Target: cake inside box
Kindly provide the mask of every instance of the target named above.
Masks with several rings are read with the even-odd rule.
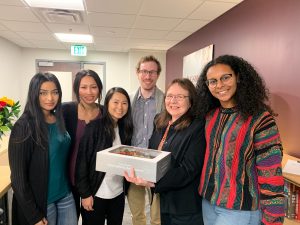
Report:
[[[110,153],[114,153],[124,155],[138,157],[142,158],[153,159],[161,153],[152,150],[144,149],[139,149],[124,147],[119,147],[119,148],[109,151]]]

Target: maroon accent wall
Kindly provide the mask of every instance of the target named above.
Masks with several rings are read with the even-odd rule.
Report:
[[[297,74],[300,72],[300,0],[245,0],[229,11],[193,34],[167,51],[166,66],[166,84],[169,84],[174,78],[182,76],[183,57],[210,44],[214,44],[214,57],[225,54],[234,54],[242,57],[254,65],[265,80],[271,94],[271,104],[275,112],[280,115],[276,118],[282,139],[285,152],[300,158],[300,75]]]

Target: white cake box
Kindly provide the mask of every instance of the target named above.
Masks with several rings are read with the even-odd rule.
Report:
[[[169,168],[171,160],[171,156],[170,152],[161,151],[130,146],[124,145],[118,145],[101,151],[97,153],[96,164],[96,170],[119,175],[123,176],[126,170],[130,175],[130,169],[133,168],[135,169],[136,176],[140,177],[148,181],[157,182],[166,173]]]

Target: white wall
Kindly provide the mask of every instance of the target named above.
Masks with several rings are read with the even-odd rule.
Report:
[[[122,81],[122,85],[127,91],[130,87],[129,82],[126,78],[128,75],[128,66],[127,53],[120,53],[104,52],[106,53],[98,52],[88,52],[88,56],[84,57],[79,57],[71,56],[69,51],[63,50],[36,49],[23,48],[22,55],[23,62],[22,67],[23,75],[21,78],[23,84],[22,88],[22,92],[26,93],[28,89],[27,88],[31,78],[36,72],[36,59],[50,60],[73,61],[81,61],[102,62],[106,62],[106,86],[107,90],[114,86],[120,86],[120,81]]]
[[[137,63],[141,57],[151,54],[158,58],[162,66],[162,71],[157,84],[160,89],[165,90],[166,51],[131,50],[129,53],[117,52],[88,52],[87,57],[76,57],[70,55],[69,51],[63,50],[38,49],[22,48],[7,40],[0,37],[0,64],[1,68],[0,79],[0,97],[6,96],[15,100],[19,100],[23,109],[25,104],[30,80],[36,72],[36,59],[70,61],[81,61],[102,62],[106,62],[106,90],[108,90],[112,87],[116,86],[120,86],[127,90],[130,94],[136,91],[139,85],[138,80],[136,76],[135,69]]]
[[[0,97],[6,96],[15,100],[15,101],[19,100],[20,95],[22,94],[20,90],[21,85],[22,85],[19,80],[20,75],[22,71],[21,67],[19,66],[21,62],[21,48],[5,39],[4,39],[0,37],[0,66],[1,70],[0,75]]]

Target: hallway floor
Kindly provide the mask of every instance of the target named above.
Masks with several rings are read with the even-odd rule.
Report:
[[[132,225],[131,219],[131,215],[130,210],[128,204],[127,197],[125,200],[125,207],[123,221],[122,225]],[[150,215],[150,211],[148,201],[147,202],[146,209],[147,225],[150,225],[150,220],[149,222]],[[81,219],[78,224],[80,225],[82,224]],[[147,197],[146,199],[148,199]]]

